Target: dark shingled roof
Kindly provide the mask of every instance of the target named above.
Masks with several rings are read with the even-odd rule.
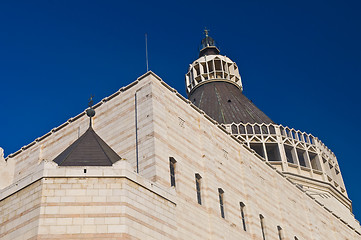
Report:
[[[89,127],[87,131],[79,138],[61,153],[53,160],[60,166],[113,166],[111,165],[122,158],[100,138],[95,132],[92,127]]]
[[[241,91],[238,87],[231,83],[223,81],[211,81],[204,84],[193,90],[189,96],[190,101],[219,123],[229,124],[233,122],[238,123],[273,123],[273,121],[251,102]]]

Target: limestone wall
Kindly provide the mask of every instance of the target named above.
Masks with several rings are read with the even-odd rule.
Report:
[[[172,232],[176,229],[174,217],[174,209],[175,205],[145,188],[125,178],[48,178],[44,180],[44,186],[38,239],[77,239],[81,238],[92,239],[147,239],[151,240],[166,239],[176,239]]]
[[[159,186],[135,173],[129,163],[124,159],[109,167],[60,167],[51,162],[44,162],[36,167],[34,172],[27,177],[20,180],[0,192],[0,231],[0,239],[145,239],[156,240],[161,239],[177,239],[177,231],[175,211],[176,203],[173,190],[164,189]],[[84,168],[88,171],[84,174]]]
[[[16,162],[13,183],[0,192],[1,237],[5,239],[30,239],[36,235],[40,239],[60,238],[65,239],[207,239],[262,239],[259,214],[263,214],[266,239],[279,240],[277,226],[281,226],[284,239],[310,239],[319,240],[360,239],[360,226],[349,212],[349,218],[338,217],[317,202],[235,139],[158,78],[151,73],[144,76],[140,80],[95,105],[96,115],[93,126],[98,135],[124,159],[111,167],[86,167],[87,172],[81,167],[59,167],[49,162],[74,141],[88,127],[88,119],[81,114],[24,149],[11,158]],[[176,160],[175,171],[176,187],[170,186],[169,156]],[[195,173],[202,177],[201,183],[202,205],[197,204]],[[240,202],[244,203],[247,232],[243,230],[240,214]],[[225,218],[220,217],[219,189],[223,190]],[[24,205],[18,202],[18,197],[30,202]],[[26,222],[30,213],[32,221]],[[137,158],[139,174],[137,174]]]
[[[13,240],[32,239],[36,239],[36,237],[39,225],[39,217],[41,205],[42,187],[41,181],[39,180],[26,187],[20,191],[15,192],[7,197],[0,200],[0,240]]]
[[[243,146],[224,131],[203,116],[202,112],[194,108],[171,91],[165,91],[161,83],[153,80],[153,89],[152,96],[154,116],[155,158],[157,169],[157,183],[170,186],[169,157],[173,157],[176,161],[176,190],[178,198],[177,213],[178,229],[184,239],[198,239],[202,236],[209,236],[203,239],[262,239],[259,215],[264,215],[266,239],[278,239],[278,233],[277,226],[280,226],[286,239],[293,239],[295,235],[300,239],[361,239],[360,235],[352,229],[356,229],[360,233],[360,225],[347,210],[344,214],[348,216],[346,224],[338,218],[299,189],[282,175]],[[203,205],[198,205],[196,196],[195,173],[199,173],[202,177]],[[240,202],[244,202],[247,215],[248,232],[243,231],[240,216]],[[218,194],[218,187],[224,191],[225,211],[225,219],[221,218]]]

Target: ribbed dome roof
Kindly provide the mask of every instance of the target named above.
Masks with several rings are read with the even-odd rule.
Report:
[[[190,101],[219,123],[229,124],[233,122],[238,123],[273,123],[273,121],[250,101],[241,91],[237,86],[232,83],[221,81],[210,81],[194,89],[189,96]]]

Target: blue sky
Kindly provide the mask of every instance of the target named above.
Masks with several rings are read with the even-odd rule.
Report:
[[[353,202],[354,214],[361,221],[360,162],[361,111],[359,95],[361,84],[361,18],[360,13],[361,1],[324,1],[320,0],[290,1],[150,1],[55,1],[0,1],[0,99],[2,112],[0,116],[0,147],[5,149],[5,157],[86,109],[89,95],[94,94],[96,103],[146,72],[144,34],[148,33],[149,68],[185,96],[184,75],[189,64],[197,57],[204,27],[210,28],[210,34],[217,42],[222,54],[226,55],[238,64],[242,78],[245,94],[275,122],[308,132],[318,137],[336,154],[349,196]]]

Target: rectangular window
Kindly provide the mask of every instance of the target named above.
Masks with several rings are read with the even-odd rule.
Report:
[[[225,218],[224,207],[224,191],[220,188],[218,188],[219,196],[219,200],[221,215],[222,218]]]
[[[260,219],[260,222],[262,234],[263,240],[266,240],[265,234],[264,223],[264,218],[262,214],[259,215]]]
[[[283,238],[283,235],[282,228],[279,226],[277,226],[278,233],[279,239],[280,240],[284,239]]]
[[[294,148],[291,146],[284,144],[284,149],[286,154],[287,162],[292,163],[296,163],[294,159]]]
[[[266,150],[268,158],[268,161],[281,161],[280,153],[279,152],[279,148],[277,143],[268,143],[264,146],[266,146]]]
[[[196,186],[197,198],[198,204],[202,205],[201,192],[201,181],[202,177],[197,173],[195,174]]]
[[[247,231],[246,226],[245,211],[245,204],[242,202],[240,202],[240,210],[243,227],[243,230],[246,231]]]
[[[299,161],[299,164],[304,167],[308,167],[306,161],[305,155],[305,151],[301,149],[297,148],[296,149]]]
[[[170,174],[171,186],[175,187],[176,185],[175,180],[175,176],[176,160],[172,157],[169,158],[170,168]]]
[[[316,153],[312,152],[308,151],[310,152],[308,152],[311,164],[311,166],[312,168],[317,170],[321,170],[320,163],[319,165],[318,155]]]
[[[257,153],[264,158],[265,157],[263,145],[262,143],[250,143],[250,147]]]

